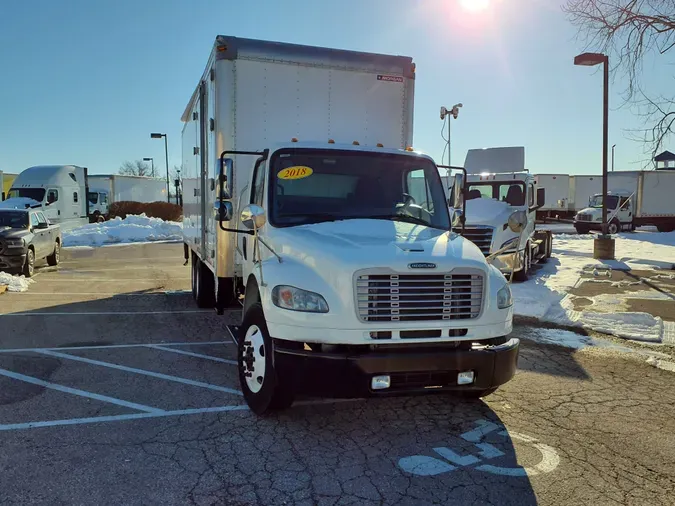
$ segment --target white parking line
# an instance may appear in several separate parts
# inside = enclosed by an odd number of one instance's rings
[[[6,313],[0,313],[0,316],[51,316],[89,316],[94,315],[98,316],[115,315],[157,315],[180,314],[200,314],[209,313],[216,314],[211,310],[178,310],[174,311],[117,311],[70,312],[28,312]]]
[[[135,293],[111,292],[65,292],[61,291],[55,292],[35,292],[31,291],[19,292],[9,292],[13,295],[27,296],[28,295],[51,296],[116,296],[121,297],[165,295],[179,295],[190,294],[190,290],[159,290],[153,292]]]
[[[0,431],[37,428],[69,425],[88,424],[115,421],[131,420],[164,417],[188,415],[207,413],[214,413],[232,411],[248,410],[248,405],[234,405],[230,406],[225,406],[206,408],[200,408],[159,412],[155,413],[140,413],[83,418],[34,422],[8,424],[0,425]]]
[[[220,344],[229,345],[234,344],[229,341],[206,341],[204,342],[178,342],[156,343],[134,344],[106,345],[73,346],[34,348],[0,349],[0,353],[14,353],[37,352],[46,350],[51,351],[79,350],[129,348],[138,348],[147,346],[157,344],[167,347],[180,346],[222,345]]]
[[[234,365],[238,365],[237,361],[225,359],[218,357],[191,352],[186,351],[162,346],[160,345],[146,345],[147,348],[155,349],[160,350],[167,351],[188,356],[204,359]]]
[[[0,369],[0,375],[8,377],[17,380],[37,385],[62,392],[92,399],[145,412],[154,414],[163,413],[164,410],[122,400],[77,389],[49,382],[43,380],[4,369]]]
[[[137,278],[139,277],[117,279],[105,278],[93,278],[81,275],[68,276],[66,273],[58,277],[46,278],[42,279],[40,283],[51,282],[61,282],[66,281],[71,282],[75,281],[90,282],[115,282],[128,283],[149,282],[156,283],[160,281],[190,280],[190,277],[182,277],[168,276],[163,280],[159,280],[156,278]],[[35,274],[32,279],[36,276]]]
[[[146,370],[134,368],[107,362],[95,360],[49,350],[38,350],[37,353],[86,363],[115,369],[148,376],[198,387],[204,388],[241,396],[243,395],[241,391],[225,387],[164,374]]]

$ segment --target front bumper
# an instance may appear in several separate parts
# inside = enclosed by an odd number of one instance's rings
[[[342,397],[419,393],[443,390],[459,391],[466,390],[483,390],[497,387],[509,381],[515,374],[519,349],[519,338],[502,338],[503,344],[474,346],[469,341],[431,345],[396,344],[392,345],[340,347],[340,352],[314,351],[290,341],[275,339],[275,366],[278,375],[288,381],[295,390],[301,393]],[[383,390],[371,390],[371,378],[377,375],[391,375],[391,387]],[[474,371],[474,383],[467,385],[457,385],[457,374],[462,371]]]
[[[579,228],[591,230],[601,230],[602,228],[602,222],[596,222],[575,220],[573,224],[575,228]]]
[[[522,251],[505,252],[496,256],[491,260],[491,264],[498,268],[503,274],[509,274],[513,271],[519,271],[523,268],[524,256],[524,250]]]
[[[21,269],[25,263],[26,253],[18,255],[10,255],[0,254],[0,270],[7,269],[11,269],[15,270],[17,269]]]

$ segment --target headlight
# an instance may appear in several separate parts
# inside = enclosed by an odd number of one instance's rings
[[[507,308],[513,305],[513,300],[511,290],[509,284],[505,284],[497,293],[497,300],[498,308],[501,309]]]
[[[503,243],[501,247],[498,249],[502,249],[508,247],[512,247],[517,248],[519,243],[519,237],[515,237],[510,239]]]
[[[23,239],[6,239],[5,242],[6,246],[10,248],[19,248],[24,246],[24,242]]]
[[[322,296],[316,293],[285,285],[275,286],[272,292],[272,300],[275,305],[281,308],[297,311],[323,313],[327,313],[329,310],[328,304]]]

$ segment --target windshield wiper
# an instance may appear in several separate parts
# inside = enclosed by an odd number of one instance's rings
[[[375,215],[353,216],[348,217],[351,219],[379,219],[393,221],[398,221],[415,224],[423,225],[432,228],[436,228],[445,230],[444,228],[434,225],[423,219],[411,215],[393,214],[388,214],[384,215]]]

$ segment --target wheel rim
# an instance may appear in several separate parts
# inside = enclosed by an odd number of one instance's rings
[[[266,367],[264,337],[261,330],[257,325],[253,325],[248,328],[245,336],[243,353],[241,359],[241,364],[246,380],[247,386],[251,392],[258,393],[262,388],[265,378]]]
[[[617,223],[610,223],[608,227],[608,232],[611,234],[615,234],[618,232],[618,228],[616,224]]]
[[[28,252],[28,271],[31,276],[34,272],[34,254],[31,249]]]
[[[54,256],[57,264],[59,262],[60,258],[60,247],[58,243],[56,244],[55,245],[55,249]]]

